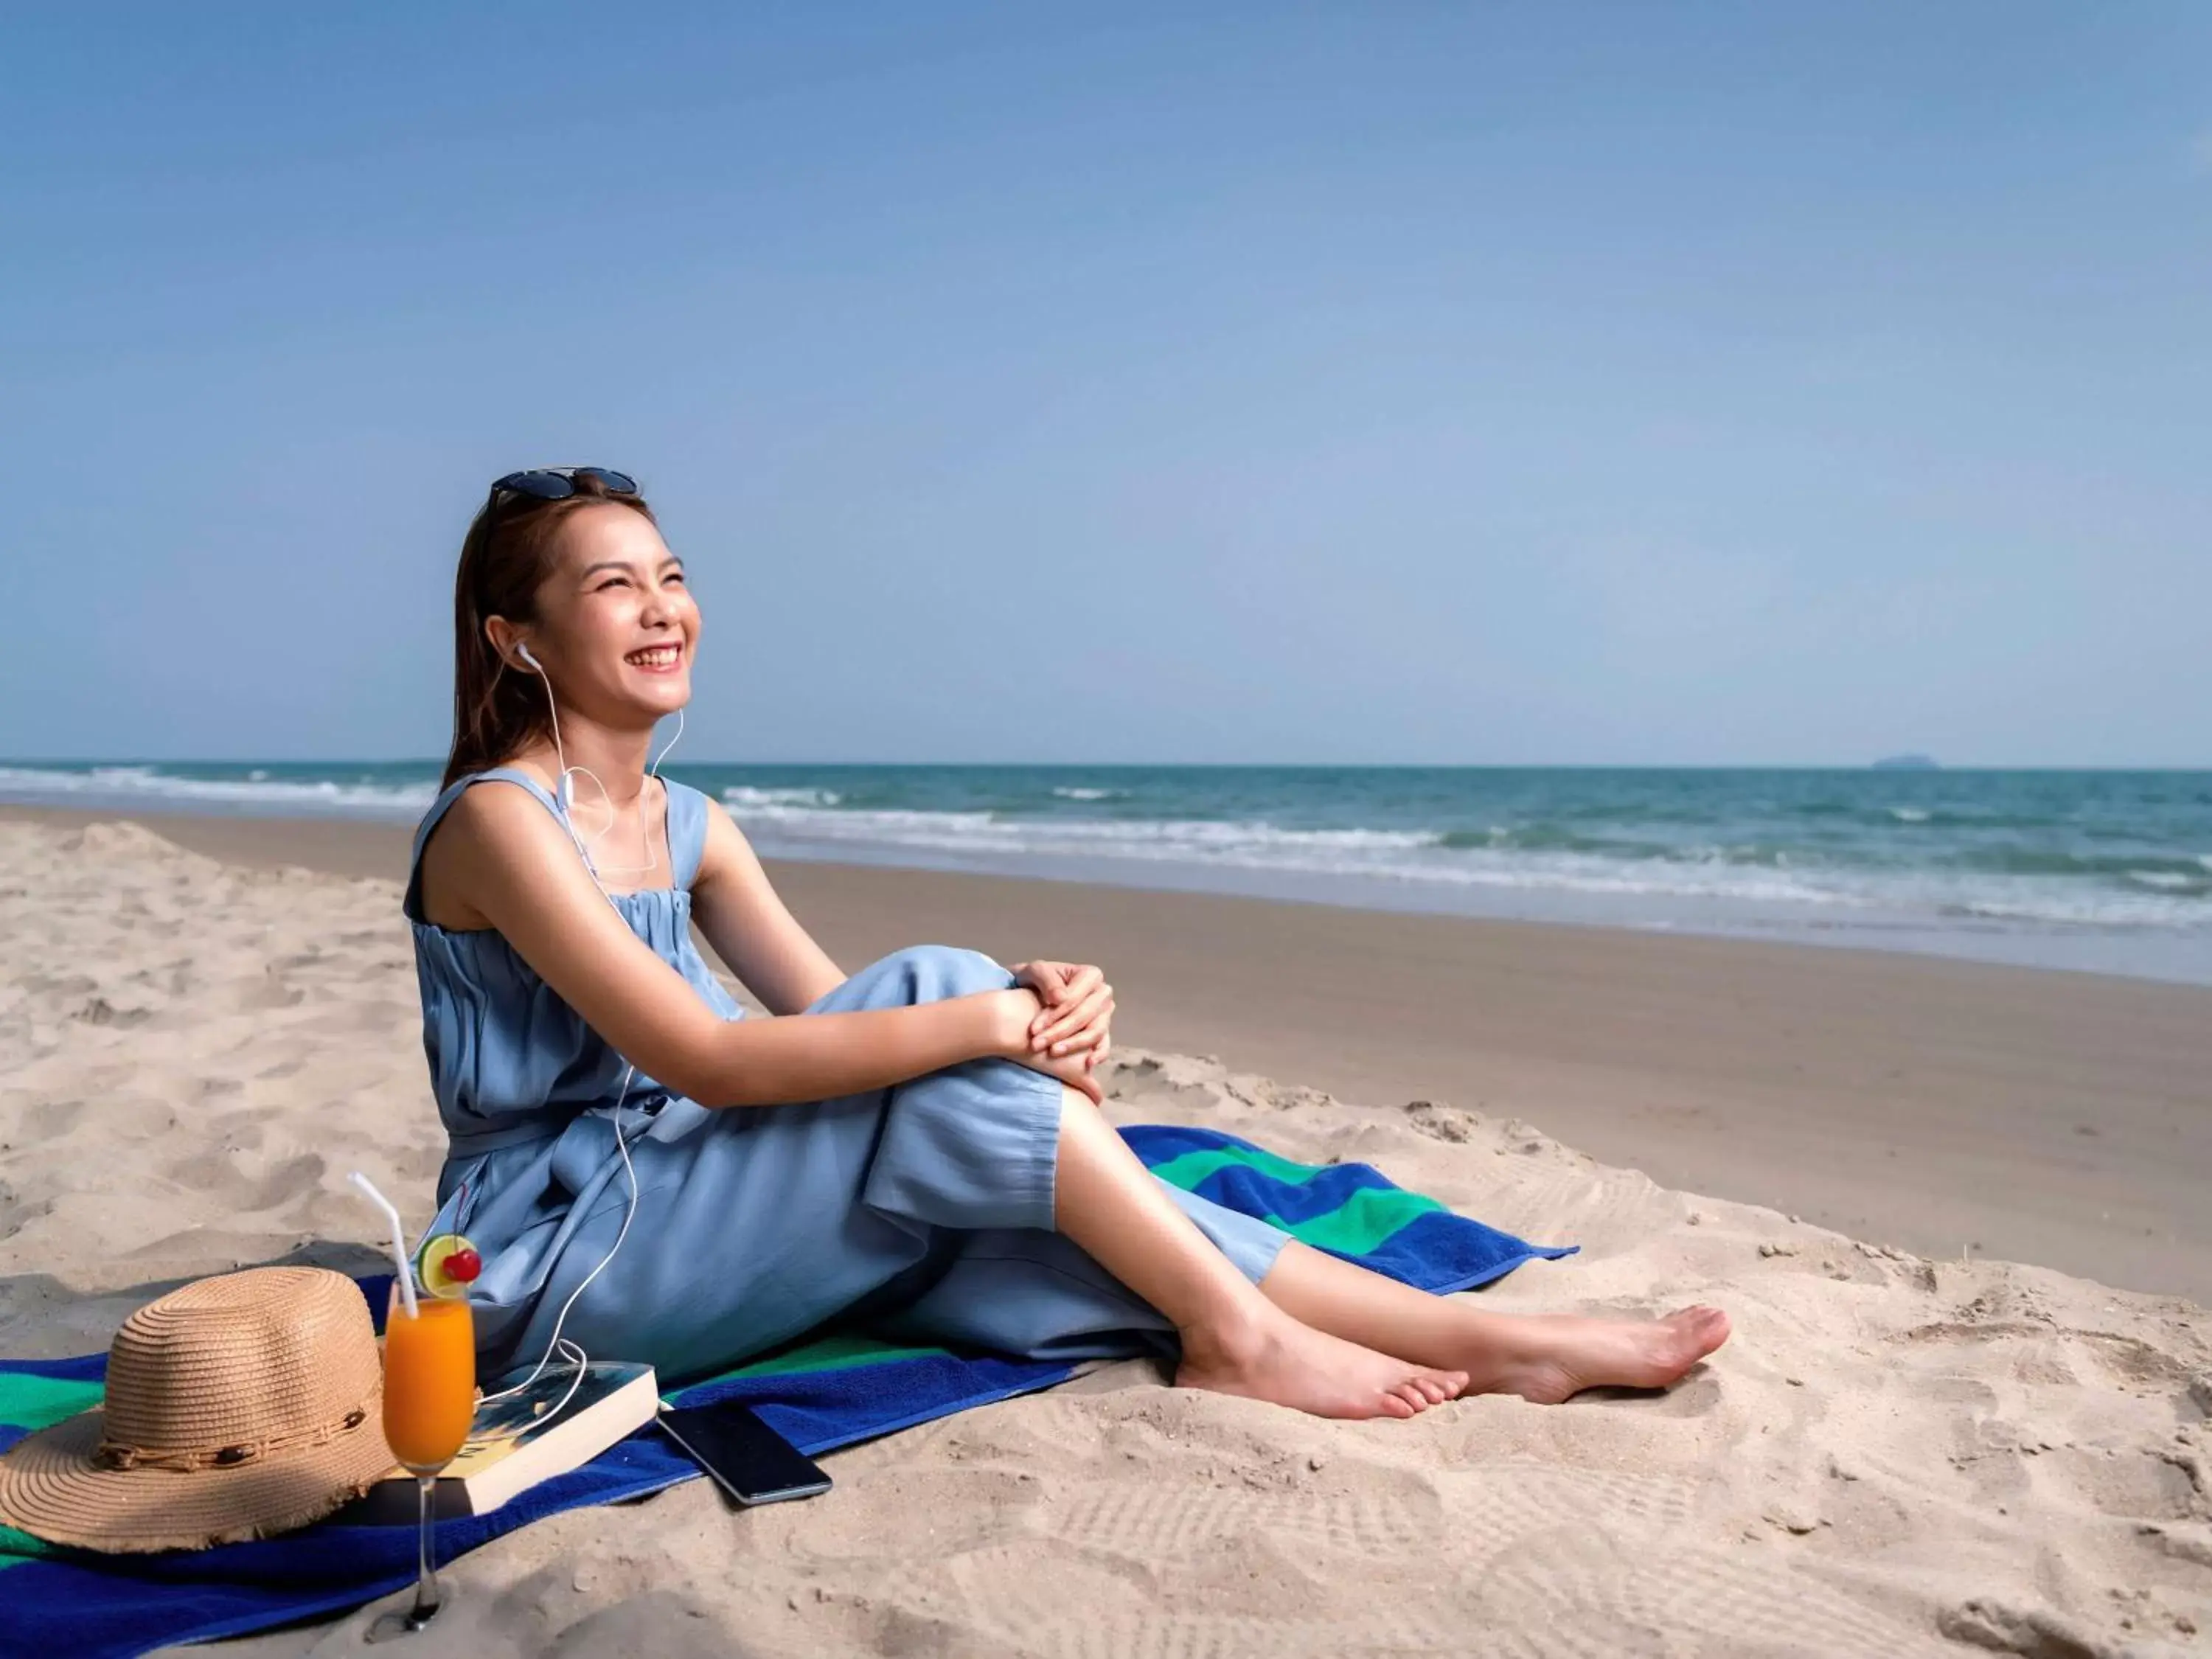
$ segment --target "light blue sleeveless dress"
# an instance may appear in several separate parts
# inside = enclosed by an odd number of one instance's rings
[[[489,782],[523,788],[559,817],[560,805],[527,773],[501,768],[463,779],[440,794],[418,828],[404,908],[413,927],[430,1078],[449,1143],[432,1233],[465,1233],[485,1262],[471,1296],[481,1358],[489,1368],[537,1362],[571,1293],[604,1261],[562,1327],[594,1358],[647,1360],[669,1380],[721,1370],[830,1322],[851,1322],[898,1340],[961,1344],[1046,1359],[1174,1352],[1170,1322],[1052,1229],[1061,1085],[1008,1060],[979,1059],[884,1090],[813,1103],[709,1109],[635,1075],[620,1106],[640,1194],[626,1238],[609,1261],[631,1194],[617,1146],[616,1097],[628,1066],[494,931],[449,932],[423,919],[418,890],[421,853],[442,817],[465,788]],[[705,845],[708,803],[696,789],[669,781],[666,818],[673,886],[614,896],[629,927],[726,1020],[742,1013],[691,943],[690,888]],[[975,951],[922,945],[875,962],[822,999],[809,1013],[903,1006],[1012,985],[1008,971]],[[1162,1185],[1248,1278],[1263,1278],[1286,1239],[1275,1227]]]

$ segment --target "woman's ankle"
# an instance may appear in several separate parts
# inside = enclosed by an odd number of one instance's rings
[[[1249,1297],[1226,1297],[1200,1317],[1176,1328],[1186,1362],[1232,1367],[1252,1362],[1272,1346],[1279,1322],[1291,1317],[1255,1291]]]

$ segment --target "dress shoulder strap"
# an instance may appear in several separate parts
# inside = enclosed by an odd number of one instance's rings
[[[501,767],[465,775],[440,793],[417,826],[411,845],[408,880],[403,908],[410,921],[424,922],[420,899],[421,860],[428,839],[448,811],[467,789],[479,782],[495,781],[517,785],[528,792],[565,824],[556,798],[538,780],[519,769]]]
[[[688,891],[696,878],[703,854],[709,816],[709,799],[700,791],[686,784],[663,778],[667,797],[666,834],[671,859],[673,886]]]

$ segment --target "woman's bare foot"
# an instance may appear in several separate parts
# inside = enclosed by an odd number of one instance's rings
[[[1183,1333],[1183,1355],[1175,1376],[1176,1385],[1267,1401],[1322,1417],[1339,1419],[1407,1418],[1463,1392],[1468,1382],[1468,1373],[1413,1365],[1315,1329],[1271,1307],[1232,1329],[1196,1328]]]
[[[1473,1371],[1477,1392],[1513,1393],[1537,1403],[1559,1403],[1585,1389],[1605,1386],[1655,1389],[1668,1387],[1727,1340],[1731,1328],[1725,1312],[1703,1305],[1683,1309],[1659,1319],[1616,1319],[1566,1316],[1528,1316],[1514,1322],[1522,1329],[1504,1353],[1494,1334],[1484,1338],[1484,1357]]]

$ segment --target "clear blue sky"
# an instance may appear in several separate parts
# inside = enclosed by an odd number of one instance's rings
[[[49,7],[11,17],[0,79],[0,430],[11,481],[0,543],[0,757],[303,758],[434,755],[447,737],[451,562],[489,477],[517,465],[590,460],[635,471],[692,565],[710,630],[686,750],[694,759],[1854,763],[1905,748],[1971,763],[2208,763],[2212,745],[2212,6],[2160,4],[1063,7]]]

